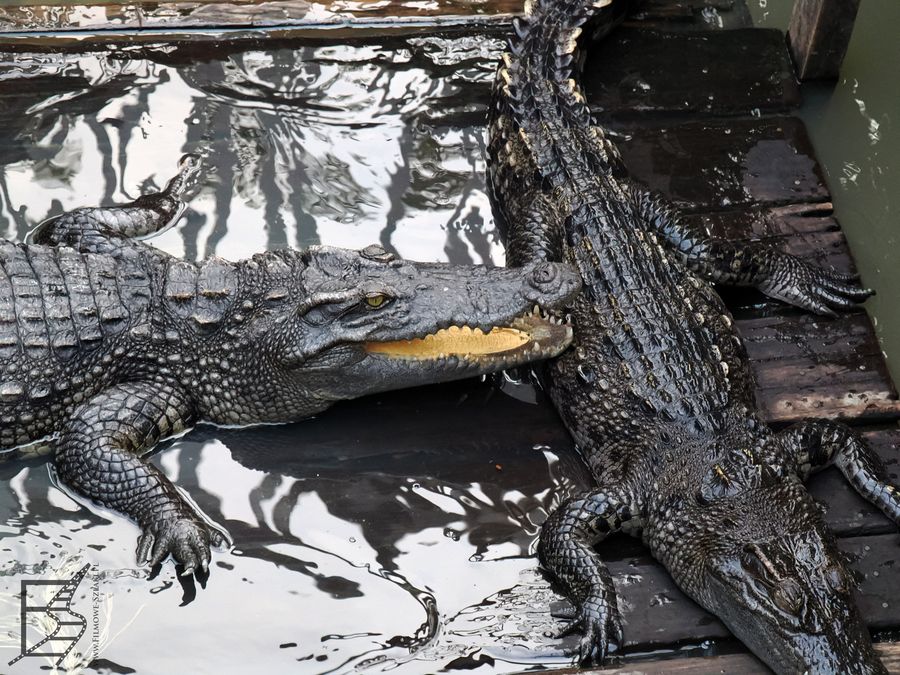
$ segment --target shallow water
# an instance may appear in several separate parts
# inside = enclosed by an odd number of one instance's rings
[[[12,514],[0,526],[0,587],[11,607],[3,615],[8,660],[17,653],[19,581],[69,575],[86,562],[94,566],[75,603],[83,615],[96,616],[102,633],[75,649],[90,654],[94,645],[113,672],[246,672],[248,665],[278,672],[434,672],[442,668],[505,672],[533,665],[566,663],[548,607],[552,595],[530,550],[539,522],[585,476],[553,414],[530,386],[469,381],[427,393],[403,393],[347,404],[303,424],[241,431],[199,429],[157,454],[156,461],[236,541],[233,552],[216,551],[206,590],[177,578],[170,563],[150,582],[134,564],[136,526],[93,505],[80,503],[55,486],[49,467],[41,463],[0,466],[0,510]],[[182,152],[200,153],[206,167],[186,218],[152,244],[193,261],[215,254],[236,259],[261,249],[324,243],[358,248],[377,241],[409,258],[503,264],[502,250],[490,221],[483,185],[482,129],[452,122],[484,112],[499,41],[413,38],[400,47],[315,45],[302,48],[157,49],[79,54],[18,54],[0,67],[0,91],[7,106],[0,136],[0,235],[21,240],[41,219],[81,205],[126,201],[166,182]],[[17,674],[46,663],[30,657],[14,665]],[[66,663],[80,667],[74,652]]]

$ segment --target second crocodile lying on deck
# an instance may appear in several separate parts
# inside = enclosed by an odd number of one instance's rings
[[[575,336],[572,348],[542,370],[542,380],[597,481],[597,487],[566,502],[543,526],[538,553],[577,607],[572,628],[583,630],[580,658],[604,657],[613,644],[621,644],[622,631],[612,579],[592,547],[617,531],[641,537],[689,596],[721,619],[736,636],[779,673],[884,673],[851,597],[854,583],[816,504],[801,484],[810,473],[834,463],[863,496],[900,522],[900,497],[875,454],[847,426],[812,420],[775,434],[760,420],[748,360],[729,313],[707,280],[753,285],[769,295],[824,315],[853,305],[870,295],[843,277],[811,267],[796,258],[757,246],[738,246],[695,230],[665,203],[630,180],[616,150],[592,119],[579,85],[572,79],[579,33],[611,0],[532,0],[498,71],[489,132],[489,178],[497,217],[506,232],[509,262],[568,261],[580,270],[584,288],[571,307]]]
[[[542,261],[518,270],[401,261],[376,245],[358,252],[321,246],[304,251],[270,251],[236,263],[214,258],[195,266],[133,239],[159,231],[178,217],[184,207],[179,195],[198,165],[191,156],[165,190],[120,207],[80,209],[46,222],[34,234],[34,246],[0,240],[0,458],[51,451],[61,480],[76,492],[135,519],[141,528],[137,560],[157,564],[170,553],[189,572],[208,565],[210,544],[224,541],[224,534],[208,522],[144,456],[161,440],[199,422],[234,425],[292,421],[318,413],[337,401],[380,391],[446,381],[491,372],[558,354],[571,342],[571,328],[537,310],[554,307],[573,296],[581,284],[570,268]]]

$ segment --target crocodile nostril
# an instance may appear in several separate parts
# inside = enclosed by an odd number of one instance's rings
[[[532,280],[535,285],[543,286],[555,282],[558,276],[558,271],[555,265],[548,263],[542,263],[536,266],[532,274]]]

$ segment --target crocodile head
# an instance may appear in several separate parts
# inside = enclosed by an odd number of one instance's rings
[[[703,536],[705,550],[711,553],[700,568],[701,602],[721,619],[736,636],[777,673],[887,673],[873,650],[870,636],[857,611],[852,596],[855,582],[821,517],[820,509],[800,484],[792,479],[783,479],[768,486],[750,490],[709,506],[707,513],[715,513],[716,528]]]
[[[270,418],[300,418],[335,401],[381,391],[447,381],[496,371],[557,355],[571,342],[571,327],[542,310],[561,306],[580,289],[580,278],[566,266],[543,262],[519,269],[412,262],[397,258],[377,245],[359,251],[317,246],[301,253],[286,251],[256,256],[253,265],[266,288],[252,320],[253,344],[266,354],[265,361],[279,372],[266,380],[272,385],[266,396]],[[255,417],[264,416],[261,410],[254,410]]]

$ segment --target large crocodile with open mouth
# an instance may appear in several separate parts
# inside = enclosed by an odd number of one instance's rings
[[[139,523],[138,562],[158,565],[170,552],[185,574],[208,566],[211,544],[224,543],[226,535],[204,518],[145,456],[159,441],[199,422],[228,425],[287,422],[316,414],[337,401],[376,392],[470,377],[557,355],[571,342],[571,328],[542,311],[570,299],[580,286],[578,275],[562,264],[539,262],[519,270],[404,261],[375,246],[356,251],[325,247],[265,252],[236,263],[214,258],[193,265],[133,239],[152,234],[177,220],[185,206],[180,195],[198,169],[198,159],[188,155],[166,189],[118,207],[77,209],[39,225],[28,245],[0,240],[0,458],[51,452],[58,476],[74,492],[131,517]]]
[[[590,20],[612,19],[611,0],[531,0],[498,69],[489,129],[489,177],[495,213],[507,239],[508,260],[513,264],[566,260],[580,271],[584,288],[570,308],[575,336],[572,347],[541,370],[541,378],[598,484],[566,502],[544,523],[539,542],[540,558],[576,606],[571,629],[581,630],[580,660],[602,659],[623,637],[612,579],[593,547],[618,532],[640,537],[688,595],[721,619],[737,637],[778,673],[884,673],[852,598],[854,583],[816,504],[802,485],[810,472],[836,465],[854,487],[895,522],[900,521],[900,496],[878,458],[853,430],[831,421],[807,421],[775,434],[760,418],[747,356],[731,317],[709,281],[754,286],[771,296],[824,315],[856,305],[871,293],[846,278],[758,244],[733,244],[696,229],[660,198],[630,180],[616,148],[593,119],[576,78],[579,35]]]

